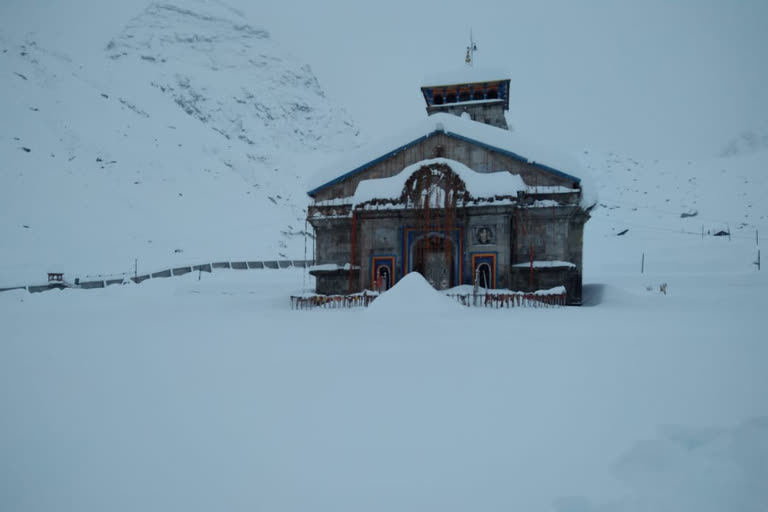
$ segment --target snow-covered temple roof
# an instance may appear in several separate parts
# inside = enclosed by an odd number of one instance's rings
[[[451,71],[437,73],[429,75],[423,79],[421,86],[423,87],[446,86],[464,84],[494,82],[509,80],[511,73],[502,69],[484,68],[477,68],[466,66],[463,68]]]
[[[423,167],[438,164],[445,164],[463,181],[467,191],[474,197],[493,197],[499,195],[508,195],[515,196],[517,192],[526,190],[526,186],[520,176],[505,172],[491,173],[480,173],[455,160],[443,158],[435,158],[421,161],[408,166],[395,176],[361,181],[356,190],[352,202],[353,206],[359,204],[376,199],[396,199],[400,197],[409,178]]]
[[[310,178],[308,184],[311,188],[308,193],[311,196],[326,187],[340,182],[420,142],[435,133],[441,133],[479,145],[571,180],[576,183],[581,183],[581,178],[569,173],[575,173],[582,177],[586,173],[577,160],[553,150],[526,140],[513,132],[450,114],[438,113],[430,116],[414,126],[400,130],[395,136],[381,140],[370,146],[349,153],[347,157],[332,166],[318,172]]]

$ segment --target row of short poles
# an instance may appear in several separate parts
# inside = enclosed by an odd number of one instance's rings
[[[448,294],[447,296],[456,300],[461,304],[465,306],[492,308],[496,309],[520,307],[557,307],[566,305],[566,294],[545,294],[523,293],[501,294]]]

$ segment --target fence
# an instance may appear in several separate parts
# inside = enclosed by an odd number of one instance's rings
[[[137,284],[149,279],[166,278],[179,276],[194,272],[205,272],[210,273],[215,269],[232,269],[236,270],[267,269],[304,268],[312,264],[312,260],[270,260],[266,261],[222,261],[197,265],[184,266],[171,268],[155,272],[139,275],[126,273],[112,274],[104,274],[102,279],[84,281],[76,277],[73,283],[65,281],[41,285],[32,285],[0,288],[0,292],[23,289],[32,293],[36,293],[54,289],[71,288],[89,289],[102,288],[112,285],[121,284],[131,281]],[[88,277],[97,277],[96,274]],[[112,279],[103,279],[110,276]]]
[[[529,293],[521,292],[448,294],[447,296],[468,307],[481,307],[497,309],[505,309],[517,307],[558,307],[566,305],[566,292],[558,287],[555,292],[543,291]],[[321,308],[332,309],[367,307],[380,293],[366,290],[360,293],[347,295],[324,295],[310,294],[299,296],[291,296],[291,309],[301,310]]]
[[[550,293],[537,293],[511,292],[509,293],[487,293],[447,294],[447,296],[453,298],[461,304],[468,307],[481,307],[499,309],[504,309],[518,307],[557,307],[566,305],[566,292]]]
[[[310,294],[290,297],[291,305],[291,309],[301,310],[321,308],[328,309],[339,309],[346,308],[367,307],[380,294],[377,292],[366,290],[359,293],[347,295],[324,295]]]

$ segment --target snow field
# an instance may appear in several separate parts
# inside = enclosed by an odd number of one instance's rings
[[[435,313],[427,296],[399,308],[372,307],[367,310],[290,311],[287,297],[311,284],[299,269],[248,272],[224,271],[102,289],[0,294],[4,333],[0,349],[0,403],[4,412],[0,432],[0,493],[14,510],[169,510],[254,510],[333,510],[514,509],[543,510],[635,510],[650,495],[663,511],[682,503],[696,503],[702,511],[740,496],[747,511],[766,496],[756,483],[766,470],[753,461],[768,439],[765,422],[738,426],[748,419],[768,415],[766,404],[768,346],[764,340],[765,277],[752,273],[681,276],[666,295],[644,289],[642,277],[596,277],[588,287],[594,307],[502,310],[464,309]],[[686,470],[702,461],[721,473],[710,477]],[[732,450],[722,442],[732,437],[759,451]],[[661,425],[691,426],[671,439]],[[727,289],[731,299],[726,311],[717,295]],[[658,479],[679,481],[682,487],[656,485]],[[700,450],[680,448],[692,439]]]

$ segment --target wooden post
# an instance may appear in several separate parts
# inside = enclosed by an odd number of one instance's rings
[[[760,247],[759,246],[759,232],[756,228],[756,246]]]
[[[644,273],[644,253],[642,253],[641,264],[641,274]]]
[[[302,291],[306,292],[307,268],[307,263],[306,265],[307,257],[307,235],[308,221],[309,220],[305,219],[304,236],[304,263],[303,280]]]
[[[137,272],[137,263],[138,259],[136,257],[135,260],[135,269],[134,267],[135,281],[133,282],[137,282],[138,273]]]
[[[534,277],[534,254],[533,247],[531,244],[530,249],[530,270],[529,283],[529,287],[532,291],[533,287]]]
[[[731,233],[730,226],[731,225],[727,224],[728,233],[729,241],[731,241]]]
[[[760,271],[761,266],[760,251],[758,248],[758,254],[757,263],[758,271]]]
[[[353,209],[352,213],[351,226],[351,234],[350,267],[348,279],[348,293],[352,294],[355,287],[354,279],[355,277],[355,266],[357,247],[357,221],[356,214]]]

